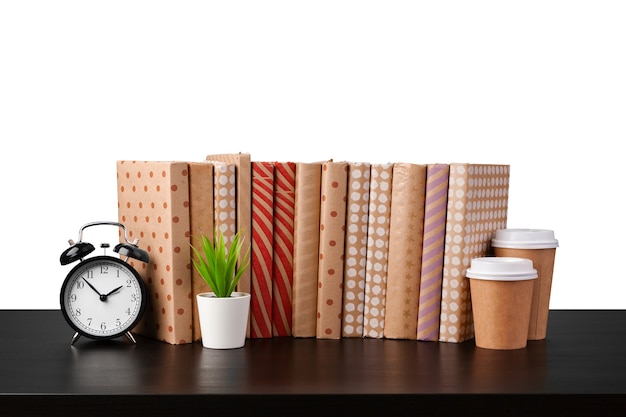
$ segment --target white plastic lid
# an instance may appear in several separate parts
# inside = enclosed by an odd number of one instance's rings
[[[491,242],[492,247],[520,249],[533,249],[558,248],[558,240],[555,239],[554,233],[552,230],[540,229],[502,229],[496,231],[494,239]]]
[[[471,260],[471,266],[466,272],[467,278],[500,281],[515,281],[535,279],[539,276],[534,268],[531,259],[511,257],[479,257]]]

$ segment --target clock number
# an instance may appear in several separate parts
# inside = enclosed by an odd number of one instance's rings
[[[73,302],[75,302],[77,298],[76,294],[71,294],[70,299]]]
[[[131,314],[131,311],[129,307],[126,311],[126,314],[129,315]]]
[[[131,279],[127,279],[126,282],[127,286],[126,284],[126,287],[130,287],[133,285],[131,285],[132,283]]]
[[[108,274],[108,265],[101,265],[101,274]]]
[[[87,323],[90,327],[91,326],[92,320],[92,318],[90,317],[88,318],[87,319]]]
[[[120,318],[116,319],[116,327],[120,327],[122,324],[120,319],[118,319]]]
[[[77,289],[81,289],[84,288],[84,281],[82,280],[80,280],[76,282],[76,287]]]
[[[136,294],[132,294],[131,297],[131,302],[136,302],[137,300],[137,296]]]
[[[107,326],[106,327],[106,322],[102,322],[100,326],[101,330],[106,330]]]
[[[80,308],[78,308],[75,310],[75,314],[78,316],[79,316],[83,313],[82,312]]]
[[[87,271],[86,272],[87,278],[93,278],[93,270],[89,270]]]

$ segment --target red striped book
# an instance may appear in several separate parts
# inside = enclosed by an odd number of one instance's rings
[[[273,287],[272,324],[274,336],[292,336],[292,296],[293,274],[294,221],[295,205],[295,182],[296,164],[292,162],[274,162],[274,190],[273,261]]]
[[[251,201],[252,235],[251,262],[251,290],[250,337],[255,338],[272,338],[272,291],[273,247],[273,215],[274,193],[274,167],[272,163],[266,162],[258,162],[252,161]]]

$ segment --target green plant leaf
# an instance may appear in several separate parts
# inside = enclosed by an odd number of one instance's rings
[[[194,267],[207,283],[207,284],[217,297],[229,297],[235,289],[244,271],[249,267],[250,261],[249,257],[250,247],[248,244],[245,254],[241,256],[244,245],[244,239],[240,231],[235,234],[231,243],[230,247],[227,247],[226,239],[223,233],[215,228],[212,241],[202,233],[198,239],[199,243],[198,247],[191,245],[193,254],[192,261]]]

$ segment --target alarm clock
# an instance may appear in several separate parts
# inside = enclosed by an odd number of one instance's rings
[[[63,252],[60,257],[61,266],[79,261],[67,275],[61,287],[60,296],[61,311],[66,321],[76,331],[71,341],[71,346],[82,336],[98,340],[112,339],[125,335],[133,344],[137,342],[131,332],[141,318],[145,310],[147,301],[145,285],[140,275],[127,261],[129,257],[146,263],[150,261],[148,253],[137,246],[138,240],[130,243],[125,225],[115,222],[102,221],[87,223],[79,229],[78,242],[69,239],[70,247]],[[106,243],[100,244],[105,254],[84,259],[96,249],[92,244],[82,240],[83,231],[89,227],[102,225],[116,226],[123,230],[125,243],[118,243],[113,250],[120,257],[108,256],[105,250],[111,246]]]

